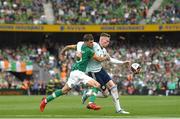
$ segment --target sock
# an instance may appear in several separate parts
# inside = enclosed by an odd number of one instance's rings
[[[99,89],[94,87],[93,89],[92,87],[92,94],[89,99],[90,100],[89,103],[94,103],[96,98],[96,95]]]
[[[50,95],[49,96],[48,95],[46,99],[47,103],[55,99],[55,98],[60,96],[63,95],[62,90],[60,89],[58,90],[57,90]]]
[[[115,87],[112,87],[110,91],[111,91],[111,93],[115,107],[117,112],[121,110],[120,102],[119,101],[119,97],[117,89],[117,86],[113,86]]]
[[[88,97],[92,95],[93,91],[92,93],[92,89],[87,89],[86,95],[88,96]]]

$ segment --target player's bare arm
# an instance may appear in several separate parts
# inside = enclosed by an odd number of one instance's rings
[[[60,55],[64,55],[65,51],[72,49],[76,49],[76,45],[68,45],[64,47],[61,51]]]
[[[110,57],[110,62],[116,64],[128,64],[126,65],[130,64],[130,61],[127,60],[123,61],[113,58]]]
[[[117,64],[121,64],[130,65],[131,62],[128,60],[124,60],[124,61],[113,58],[107,53],[106,54],[108,57],[109,55],[109,61],[112,63]]]

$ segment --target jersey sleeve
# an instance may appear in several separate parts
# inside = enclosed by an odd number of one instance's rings
[[[96,53],[96,50],[100,49],[100,47],[98,43],[94,42],[93,43],[93,49]]]
[[[81,52],[81,48],[84,43],[84,42],[81,41],[77,43],[76,51],[77,50],[79,52]]]

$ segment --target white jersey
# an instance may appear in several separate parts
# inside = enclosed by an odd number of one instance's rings
[[[93,59],[91,59],[88,64],[87,69],[86,67],[86,72],[99,72],[100,71],[102,67],[101,62],[96,61]],[[93,49],[96,55],[99,56],[103,56],[108,54],[106,49],[101,47],[98,43],[94,42],[93,45]],[[77,51],[80,52],[81,52],[81,48],[84,42],[78,42],[77,45]]]

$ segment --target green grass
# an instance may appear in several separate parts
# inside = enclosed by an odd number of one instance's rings
[[[102,106],[102,109],[98,111],[89,110],[85,108],[87,106],[82,104],[81,103],[81,97],[79,96],[63,96],[55,100],[48,104],[44,112],[42,114],[39,110],[39,104],[42,97],[43,96],[0,96],[0,118],[66,118],[120,118],[152,118],[167,117],[171,118],[173,117],[180,118],[180,96],[171,96],[167,97],[163,96],[122,96],[120,97],[121,101],[121,104],[125,110],[129,111],[131,114],[127,115],[117,114],[115,112],[114,106],[112,102],[111,96],[107,98],[97,98],[97,99],[96,103]]]

